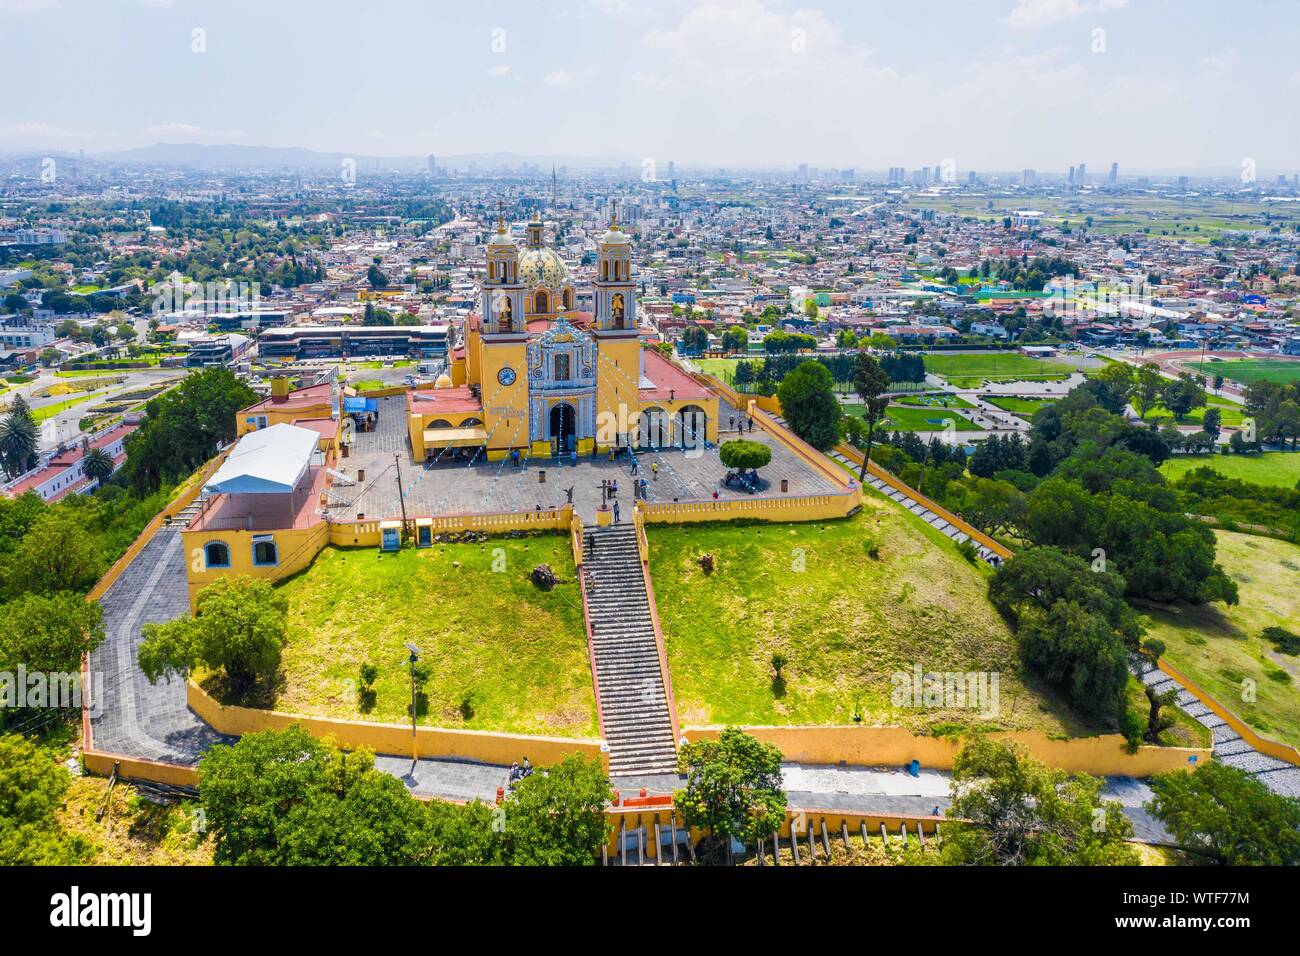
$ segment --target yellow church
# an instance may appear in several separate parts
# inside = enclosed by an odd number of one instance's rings
[[[631,260],[632,242],[613,216],[598,243],[593,312],[575,312],[575,293],[568,267],[545,241],[545,224],[536,216],[527,224],[524,248],[520,249],[500,216],[487,248],[480,311],[466,319],[462,344],[451,353],[448,370],[432,388],[407,392],[410,446],[416,461],[433,461],[482,449],[491,461],[517,453],[525,457],[598,454],[624,449],[696,448],[717,443],[718,397],[655,351],[641,345]]]

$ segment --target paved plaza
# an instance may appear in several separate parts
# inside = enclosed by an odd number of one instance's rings
[[[329,493],[328,514],[337,520],[396,518],[403,514],[397,479],[399,466],[407,518],[449,514],[528,511],[564,506],[571,490],[573,503],[584,522],[592,523],[601,500],[601,481],[616,481],[622,520],[629,520],[633,503],[633,483],[639,476],[647,480],[646,500],[657,502],[712,500],[715,490],[722,499],[745,499],[750,494],[721,484],[728,469],[720,462],[717,448],[644,450],[632,458],[626,452],[612,461],[605,457],[532,459],[518,466],[508,460],[488,463],[480,455],[473,462],[444,460],[430,467],[412,462],[408,446],[404,401],[399,397],[380,402],[380,419],[375,432],[357,432],[348,458],[340,459],[338,471],[357,482],[350,486],[337,481]],[[833,493],[841,490],[831,479],[756,424],[742,437],[766,444],[773,450],[772,462],[761,470],[759,496],[796,496]],[[719,440],[737,437],[745,417],[721,402]]]

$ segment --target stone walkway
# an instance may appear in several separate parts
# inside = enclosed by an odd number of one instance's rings
[[[617,481],[623,520],[630,520],[635,477],[647,479],[647,501],[658,502],[711,500],[715,491],[721,499],[745,499],[750,494],[721,484],[728,469],[720,462],[718,448],[641,450],[636,453],[637,475],[632,474],[633,458],[626,453],[611,461],[606,457],[528,459],[521,468],[507,461],[442,462],[429,468],[412,462],[407,445],[403,407],[396,398],[380,406],[380,420],[375,432],[358,432],[348,458],[341,460],[336,470],[354,478],[363,470],[367,478],[359,485],[333,487],[329,492],[329,516],[348,521],[363,513],[367,519],[398,518],[403,511],[396,476],[400,466],[407,517],[471,513],[531,511],[563,506],[567,501],[566,489],[572,489],[575,508],[585,523],[594,523],[597,508],[601,503],[601,481]],[[780,441],[757,428],[743,436],[771,447],[773,461],[761,470],[762,483],[758,494],[765,496],[792,496],[835,493],[839,490],[829,478]],[[739,424],[745,417],[720,401],[720,441],[740,435],[730,429],[733,420]],[[786,492],[780,492],[782,479],[788,483]]]
[[[1259,752],[1195,696],[1149,661],[1144,659],[1135,663],[1135,671],[1144,684],[1152,686],[1159,692],[1177,689],[1177,706],[1212,732],[1214,759],[1254,775],[1274,792],[1287,797],[1300,798],[1300,767]]]

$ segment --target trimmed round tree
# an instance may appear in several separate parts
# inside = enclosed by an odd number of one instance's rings
[[[755,470],[769,464],[772,456],[771,448],[763,443],[745,439],[737,439],[723,442],[719,449],[719,456],[722,463],[729,468],[741,470]]]

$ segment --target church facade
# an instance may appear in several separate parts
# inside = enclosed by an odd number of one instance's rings
[[[453,354],[448,372],[433,388],[408,392],[409,435],[416,460],[437,460],[458,449],[483,449],[490,460],[519,451],[532,457],[600,453],[622,448],[693,448],[717,443],[718,397],[640,341],[629,237],[613,217],[598,242],[592,313],[574,311],[576,294],[567,266],[545,240],[543,223],[536,217],[527,224],[523,249],[513,240],[501,219],[486,247],[486,267],[478,313],[467,318],[462,345]]]

